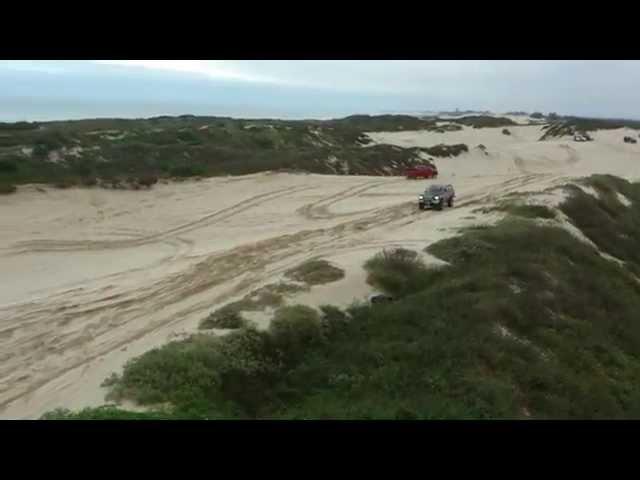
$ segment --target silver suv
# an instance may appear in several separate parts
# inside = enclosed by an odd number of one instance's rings
[[[418,201],[420,210],[431,209],[442,210],[445,204],[452,208],[455,196],[455,192],[453,186],[449,184],[445,185],[431,185],[427,187],[423,194],[419,195]]]

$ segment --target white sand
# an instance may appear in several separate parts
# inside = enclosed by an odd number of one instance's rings
[[[429,181],[410,181],[400,178],[273,174],[268,173],[155,186],[151,191],[110,191],[95,189],[58,190],[33,186],[21,187],[18,193],[0,198],[0,418],[35,418],[54,407],[80,408],[104,403],[103,380],[134,356],[195,331],[200,320],[216,307],[282,277],[283,272],[309,258],[320,256],[347,270],[345,279],[293,296],[288,303],[348,305],[370,293],[362,266],[365,260],[383,248],[398,246],[420,250],[438,240],[456,234],[461,226],[496,221],[499,216],[471,212],[511,191],[536,192],[591,173],[611,173],[631,179],[640,178],[640,146],[622,143],[625,130],[595,132],[595,142],[575,143],[566,139],[538,142],[542,130],[536,126],[511,127],[512,136],[501,135],[501,129],[464,129],[455,133],[403,132],[370,134],[377,141],[406,146],[464,143],[472,147],[470,153],[455,158],[435,159],[442,176],[436,182],[453,183],[458,193],[456,208],[435,212],[418,212],[415,199]],[[254,319],[264,327],[268,324],[268,314],[255,313]],[[473,147],[485,144],[488,155]],[[425,256],[435,266],[438,260]]]

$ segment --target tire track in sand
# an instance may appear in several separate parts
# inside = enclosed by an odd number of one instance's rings
[[[231,206],[214,212],[194,221],[154,234],[144,234],[135,238],[111,240],[43,240],[16,242],[9,249],[12,254],[77,251],[82,250],[99,250],[129,248],[153,243],[170,241],[170,237],[188,232],[226,220],[268,201],[274,200],[285,196],[294,194],[302,190],[306,190],[311,187],[305,186],[301,187],[289,187],[248,198]]]

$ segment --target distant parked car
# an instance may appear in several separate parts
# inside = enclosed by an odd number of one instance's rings
[[[624,142],[627,143],[636,144],[637,142],[638,141],[634,138],[629,136],[625,136],[624,138]]]
[[[406,175],[407,179],[430,178],[436,178],[438,175],[438,171],[435,165],[417,165],[419,166],[412,167],[406,170]]]
[[[574,141],[579,142],[583,142],[592,141],[592,138],[586,133],[576,133],[574,136]]]
[[[369,296],[369,301],[371,304],[390,303],[394,300],[391,296],[380,293],[376,293]]]

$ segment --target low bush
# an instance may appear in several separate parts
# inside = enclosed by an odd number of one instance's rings
[[[57,409],[46,413],[39,419],[44,420],[163,420],[187,418],[192,418],[196,419],[199,417],[193,417],[176,415],[168,412],[134,412],[123,410],[114,406],[104,406],[93,408],[86,408],[77,412],[73,412],[67,409]]]
[[[385,250],[368,260],[364,266],[368,273],[367,279],[368,283],[395,297],[403,296],[423,289],[430,275],[428,270],[417,252],[400,248],[389,250]]]
[[[170,175],[177,177],[188,177],[204,175],[205,171],[203,167],[198,165],[183,165],[179,166],[175,166],[170,169]]]
[[[315,310],[309,307],[300,305],[282,307],[276,311],[275,315],[270,325],[269,330],[274,339],[274,343],[281,351],[286,353],[285,357],[288,362],[297,361],[304,352],[305,349],[323,340],[323,330],[319,315]]]
[[[344,270],[331,264],[325,260],[310,260],[286,272],[286,276],[294,280],[305,283],[309,285],[316,285],[334,282],[343,278],[345,274]]]
[[[337,307],[330,305],[320,305],[321,315],[321,324],[323,328],[324,334],[327,338],[329,338],[344,330],[345,327],[348,321],[348,315],[343,311]]]
[[[234,304],[230,304],[212,313],[201,322],[199,328],[202,329],[210,329],[214,328],[223,329],[236,329],[244,327],[247,323]]]
[[[480,115],[473,116],[467,116],[449,120],[449,121],[473,127],[474,128],[501,127],[518,125],[515,121],[505,117],[499,117]]]
[[[96,177],[89,176],[91,177],[84,177],[81,179],[81,183],[83,186],[90,187],[96,186],[98,183],[98,181]]]
[[[11,161],[5,160],[0,160],[0,174],[5,173],[14,173],[18,171],[18,167],[16,163]]]
[[[454,157],[464,153],[468,152],[468,146],[464,144],[459,144],[449,145],[441,144],[431,147],[426,147],[419,148],[419,150],[429,155],[436,157]]]
[[[554,211],[548,207],[543,205],[537,205],[517,203],[505,203],[495,208],[495,210],[507,212],[513,215],[526,218],[531,218],[552,219],[556,217],[556,215]]]
[[[71,188],[75,186],[77,186],[78,182],[77,179],[71,178],[67,178],[65,179],[59,180],[54,183],[54,187],[60,189],[66,189]]]
[[[137,181],[139,184],[145,187],[149,188],[157,183],[158,183],[158,178],[156,175],[148,174],[149,175],[144,175],[138,178]]]

